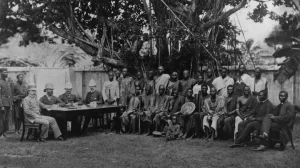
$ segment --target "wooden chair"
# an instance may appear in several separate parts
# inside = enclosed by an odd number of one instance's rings
[[[20,141],[23,141],[26,130],[27,129],[28,129],[27,134],[26,140],[28,140],[29,136],[31,132],[30,130],[34,130],[37,131],[38,129],[40,133],[41,131],[41,124],[34,124],[27,122],[26,121],[24,115],[24,111],[22,107],[21,117],[23,128],[21,139]]]

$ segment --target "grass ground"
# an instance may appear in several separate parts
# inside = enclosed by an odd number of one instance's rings
[[[233,142],[225,141],[206,142],[200,139],[186,140],[181,140],[166,142],[164,138],[156,138],[139,135],[109,135],[98,132],[86,137],[79,137],[71,138],[63,142],[50,140],[45,143],[38,143],[30,141],[19,142],[19,135],[14,135],[5,141],[0,141],[0,167],[38,167],[49,168],[72,167],[72,168],[91,167],[183,167],[245,167],[243,168],[254,167],[258,168],[263,167],[287,167],[291,168],[300,166],[300,120],[298,117],[294,132],[295,150],[293,150],[289,144],[287,150],[281,152],[273,149],[263,152],[256,152],[252,151],[252,147],[237,148],[231,149],[227,147]]]

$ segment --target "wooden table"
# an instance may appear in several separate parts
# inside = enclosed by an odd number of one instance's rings
[[[116,118],[117,116],[118,120],[121,115],[121,106],[111,105],[99,105],[96,107],[88,107],[84,105],[83,106],[79,106],[79,107],[75,109],[71,108],[65,108],[61,107],[52,109],[44,109],[42,113],[44,114],[42,115],[50,116],[57,119],[62,119],[63,121],[63,123],[67,123],[68,119],[80,116],[88,116],[95,117],[100,115],[98,114],[115,113],[116,113]],[[60,128],[64,137],[65,138],[66,138],[67,126],[67,124],[64,124],[62,128]],[[119,121],[117,121],[116,126],[116,132],[119,133],[121,129],[121,126]]]

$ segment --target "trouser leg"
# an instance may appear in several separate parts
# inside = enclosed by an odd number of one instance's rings
[[[4,122],[5,120],[4,125],[4,132],[10,131],[9,130],[9,117],[10,107],[5,107],[5,112],[6,110],[5,115],[5,117]]]
[[[0,110],[0,136],[5,132],[4,129],[5,131],[4,127],[5,128],[4,124],[5,126],[5,119],[6,111],[4,110]]]
[[[85,116],[84,124],[82,129],[82,133],[87,133],[88,129],[88,126],[90,122],[91,118],[90,116]]]
[[[251,134],[250,133],[254,131],[255,130],[259,130],[261,126],[261,122],[255,121],[248,123],[245,127],[236,140],[235,144],[236,142],[237,144],[240,143],[244,142],[247,136]]]
[[[40,118],[36,118],[34,122],[34,123],[38,124],[42,124],[40,136],[40,138],[46,139],[48,137],[49,125],[49,121],[41,117]]]

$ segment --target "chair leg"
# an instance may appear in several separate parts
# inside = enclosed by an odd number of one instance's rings
[[[32,128],[29,128],[27,134],[26,140],[30,139],[29,138],[29,136],[32,132]]]
[[[26,130],[24,126],[23,129],[21,139],[20,141],[24,141],[23,140],[25,134],[25,130]]]

